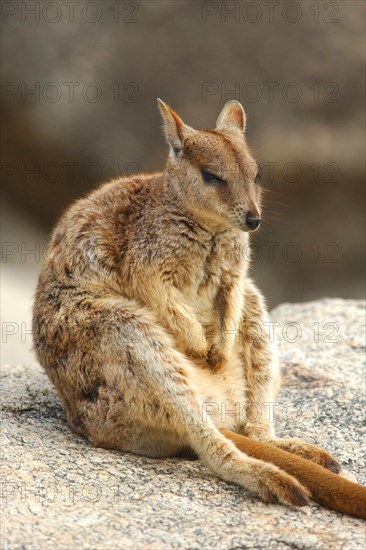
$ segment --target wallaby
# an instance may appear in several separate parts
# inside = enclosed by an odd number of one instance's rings
[[[263,298],[248,275],[249,259],[248,253],[249,233],[260,225],[261,194],[259,169],[245,140],[246,115],[239,101],[228,101],[219,115],[215,129],[198,131],[185,124],[169,106],[158,100],[170,154],[163,172],[133,175],[106,183],[72,205],[61,218],[53,232],[36,292],[33,316],[34,347],[39,361],[56,387],[65,408],[70,428],[97,446],[153,457],[166,457],[194,453],[219,477],[242,486],[267,501],[304,505],[323,473],[336,479],[340,477],[326,471],[340,472],[342,466],[327,451],[297,439],[277,439],[266,405],[274,402],[279,379],[276,351],[265,329],[267,314]],[[303,477],[304,485],[286,471],[286,455],[293,467],[291,473],[297,477],[296,455],[320,465],[313,476]],[[274,464],[279,460],[282,470]]]

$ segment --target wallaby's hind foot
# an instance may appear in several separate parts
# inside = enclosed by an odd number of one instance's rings
[[[268,443],[243,436],[222,428],[221,433],[236,444],[237,448],[251,457],[269,462],[276,465],[290,474],[295,476],[311,491],[311,498],[317,502],[333,510],[347,514],[353,517],[366,519],[366,488],[318,465],[295,454],[283,450]]]
[[[251,439],[263,442],[310,461],[323,467],[337,474],[342,473],[342,466],[337,459],[324,449],[315,445],[308,443],[297,437],[291,438],[280,438],[275,436],[274,433],[269,430],[266,424],[262,425],[254,425],[250,423],[247,423],[243,432],[241,434]]]
[[[307,443],[298,438],[291,438],[287,439],[277,438],[272,440],[268,440],[267,442],[276,447],[283,450],[315,463],[338,474],[342,471],[342,466],[329,452],[315,445]]]
[[[265,502],[272,503],[280,502],[283,503],[301,507],[309,504],[310,492],[293,477],[285,472],[267,463],[262,462],[264,465],[259,475],[258,482],[258,493]]]
[[[207,427],[201,426],[198,431],[202,431],[196,450],[201,459],[205,463],[220,477],[227,481],[236,483],[268,503],[280,502],[286,504],[301,506],[308,504],[310,495],[309,491],[296,479],[273,464],[259,460],[241,452],[225,437],[216,431],[207,434]],[[190,442],[195,448],[195,440]]]

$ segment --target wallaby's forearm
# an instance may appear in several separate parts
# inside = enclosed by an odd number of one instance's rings
[[[195,315],[191,307],[184,303],[178,290],[172,286],[168,286],[155,276],[151,274],[148,285],[141,284],[139,292],[143,301],[155,311],[161,322],[174,337],[181,351],[191,357],[199,359],[204,359],[207,355],[207,344],[202,326]]]

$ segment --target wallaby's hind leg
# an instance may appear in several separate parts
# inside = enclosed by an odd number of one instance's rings
[[[183,355],[172,347],[172,342],[168,334],[155,323],[150,313],[141,309],[132,315],[116,300],[115,304],[108,303],[108,310],[101,311],[97,345],[94,345],[89,357],[84,357],[83,361],[100,364],[99,379],[103,381],[93,399],[83,404],[80,400],[76,405],[79,423],[83,425],[88,438],[96,445],[129,451],[150,456],[165,456],[185,447],[190,447],[212,471],[225,480],[239,484],[269,502],[280,501],[300,506],[307,503],[307,492],[297,480],[273,465],[247,456],[219,432],[210,418],[204,419],[200,388],[194,386],[190,381],[192,370],[198,368]],[[125,326],[129,324],[129,333],[133,335],[134,342],[123,343]],[[103,351],[104,340],[108,340],[108,354]],[[93,320],[95,323],[95,303]]]
[[[275,347],[271,344],[268,329],[263,323],[268,320],[262,298],[254,286],[248,285],[246,291],[244,316],[241,323],[241,354],[244,365],[246,379],[247,401],[247,422],[239,432],[253,439],[262,440],[286,451],[312,461],[336,473],[340,472],[342,468],[340,464],[330,453],[319,447],[305,442],[298,438],[285,439],[276,437],[273,424],[270,420],[268,405],[275,402],[276,392],[276,381],[279,377]]]

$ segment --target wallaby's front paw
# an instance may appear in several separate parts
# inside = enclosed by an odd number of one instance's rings
[[[194,347],[194,348],[190,346],[186,348],[186,355],[191,358],[197,360],[206,360],[207,352],[207,347],[205,346],[198,347]]]
[[[285,472],[271,465],[266,465],[261,471],[258,477],[257,488],[259,494],[264,501],[271,503],[281,502],[286,504],[290,504],[296,506],[304,506],[309,504],[309,497],[311,496],[308,490],[293,477]]]
[[[207,356],[207,363],[210,368],[215,371],[219,370],[222,366],[223,367],[226,362],[226,356],[222,350],[217,346],[214,343],[209,350]]]
[[[282,439],[280,438],[270,442],[277,447],[311,461],[322,466],[327,469],[328,469],[337,474],[342,471],[342,466],[332,455],[325,450],[312,444],[307,443],[298,438]]]

